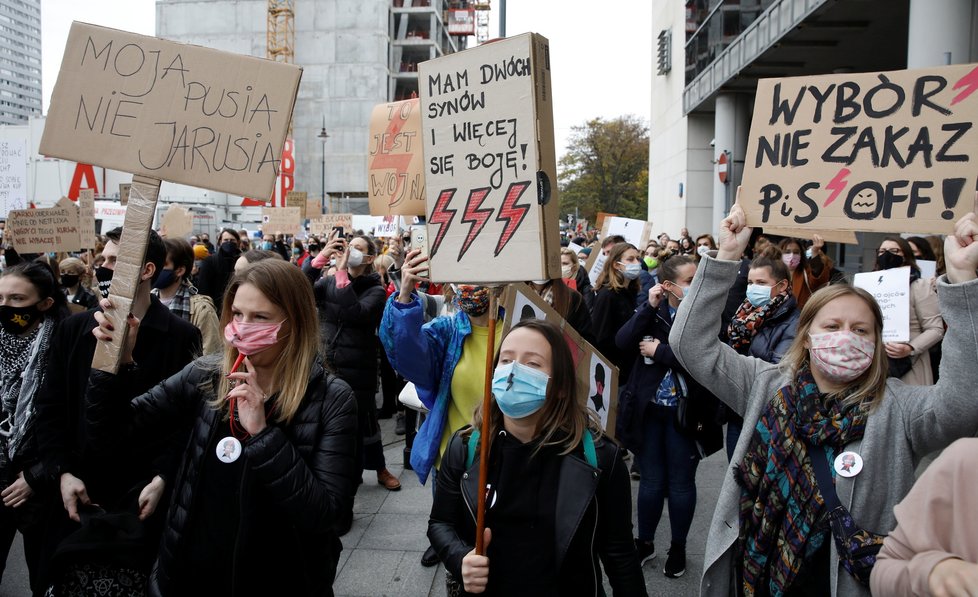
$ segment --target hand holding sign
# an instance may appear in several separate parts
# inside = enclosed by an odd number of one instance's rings
[[[978,269],[978,221],[974,212],[964,215],[955,225],[954,234],[947,237],[945,241],[945,260],[948,280],[953,283],[960,283],[976,279],[976,269]]]

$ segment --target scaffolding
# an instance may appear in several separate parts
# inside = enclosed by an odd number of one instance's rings
[[[294,0],[268,0],[267,19],[267,58],[279,62],[294,63],[295,30],[294,21]]]

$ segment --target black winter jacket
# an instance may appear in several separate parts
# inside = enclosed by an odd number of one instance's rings
[[[581,449],[561,458],[555,518],[554,539],[555,558],[561,583],[558,593],[562,595],[604,595],[599,557],[616,596],[642,597],[647,594],[632,535],[630,483],[621,448],[607,438],[595,441],[598,469],[587,463]],[[448,570],[460,581],[462,559],[474,546],[477,495],[479,491],[479,458],[466,471],[467,441],[458,431],[446,449],[436,480],[437,484],[427,535]],[[490,469],[495,453],[490,450]],[[490,583],[493,568],[490,563]]]
[[[339,513],[350,510],[360,469],[356,459],[356,403],[348,384],[328,373],[317,363],[312,370],[304,399],[290,423],[269,422],[267,429],[244,442],[242,457],[247,461],[240,488],[240,514],[231,591],[235,595],[270,594],[305,596],[331,596],[341,545],[334,528]],[[180,577],[187,563],[182,560],[200,470],[210,442],[216,433],[226,433],[227,421],[207,403],[214,398],[219,375],[212,360],[199,359],[171,378],[130,402],[118,398],[127,393],[124,377],[93,371],[89,388],[87,419],[94,450],[112,450],[120,435],[112,430],[128,429],[127,439],[135,445],[151,435],[191,423],[191,437],[176,476],[166,482],[173,487],[173,493],[159,554],[148,584],[151,595],[173,595],[176,587],[193,580]]]
[[[606,286],[596,292],[591,317],[595,340],[595,347],[619,369],[619,387],[623,386],[629,378],[633,360],[633,355],[619,349],[615,341],[615,337],[619,330],[632,316],[635,311],[637,292],[630,287],[615,291]]]

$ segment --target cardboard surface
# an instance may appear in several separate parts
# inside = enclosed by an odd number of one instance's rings
[[[816,230],[791,228],[793,229],[770,227],[766,226],[762,228],[765,235],[771,235],[812,240],[815,234],[820,235],[824,241],[837,243],[858,245],[859,242],[854,231],[848,231]]]
[[[8,215],[5,232],[5,239],[20,253],[72,252],[82,250],[82,243],[79,231],[79,210],[72,200],[63,197],[54,207],[11,211]]]
[[[310,233],[319,236],[327,236],[335,226],[343,227],[345,233],[352,232],[353,226],[353,219],[352,214],[325,214],[310,221]]]
[[[549,42],[537,34],[522,34],[422,63],[418,66],[425,163],[426,206],[431,280],[437,282],[497,283],[559,277],[559,209],[553,127],[553,98],[550,85]]]
[[[502,322],[502,338],[506,335],[513,325],[525,318],[532,317],[549,321],[560,327],[574,360],[577,397],[597,414],[607,435],[614,437],[618,397],[618,369],[594,347],[586,341],[548,304],[528,284],[520,283],[508,286],[502,298],[505,316]],[[603,387],[599,393],[595,379],[595,372],[599,365],[603,371],[597,375],[604,377]]]
[[[949,234],[955,221],[973,208],[972,195],[978,176],[978,131],[974,127],[978,114],[978,65],[970,64],[913,70],[759,80],[748,146],[740,200],[751,226],[815,229]]]
[[[79,193],[78,202],[80,247],[83,249],[95,249],[97,238],[94,213],[95,209],[94,189],[82,189]]]
[[[167,207],[166,211],[161,219],[161,225],[160,234],[165,238],[181,238],[186,239],[191,233],[193,229],[193,218],[191,213],[181,206],[172,204]]]
[[[6,218],[10,211],[27,209],[29,205],[28,199],[27,176],[28,151],[26,139],[0,139],[0,218]]]
[[[307,219],[311,219],[316,218],[322,215],[322,209],[321,198],[315,196],[315,198],[306,198],[305,217]]]
[[[74,21],[70,29],[61,68],[53,93],[39,153],[150,177],[243,196],[271,197],[273,190],[302,70],[298,66],[163,40]]]
[[[278,234],[297,235],[301,229],[300,211],[298,207],[270,208],[262,208],[262,231],[266,234]]]
[[[300,218],[303,222],[307,217],[307,193],[302,191],[288,191],[285,200],[286,207],[294,207],[299,209]]]
[[[881,309],[883,316],[883,342],[907,342],[910,338],[909,324],[910,314],[910,267],[902,267],[882,271],[858,273],[854,275],[853,286],[862,288],[874,296]]]
[[[131,189],[131,183],[120,183],[119,187],[120,201],[120,205],[123,206],[127,205]]]
[[[398,215],[425,215],[425,169],[421,136],[422,132],[420,100],[416,98],[392,103],[378,104],[371,112],[368,169],[368,193],[370,214],[379,216]]]

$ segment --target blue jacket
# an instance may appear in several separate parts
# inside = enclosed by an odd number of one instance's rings
[[[455,368],[461,356],[465,338],[471,334],[471,324],[467,315],[460,311],[453,316],[438,317],[425,325],[423,310],[417,293],[412,293],[414,300],[407,304],[398,302],[396,293],[389,298],[379,328],[380,338],[393,369],[416,386],[419,398],[430,411],[415,438],[411,454],[411,465],[423,485],[437,457],[447,419],[447,410],[451,396],[451,383]]]

